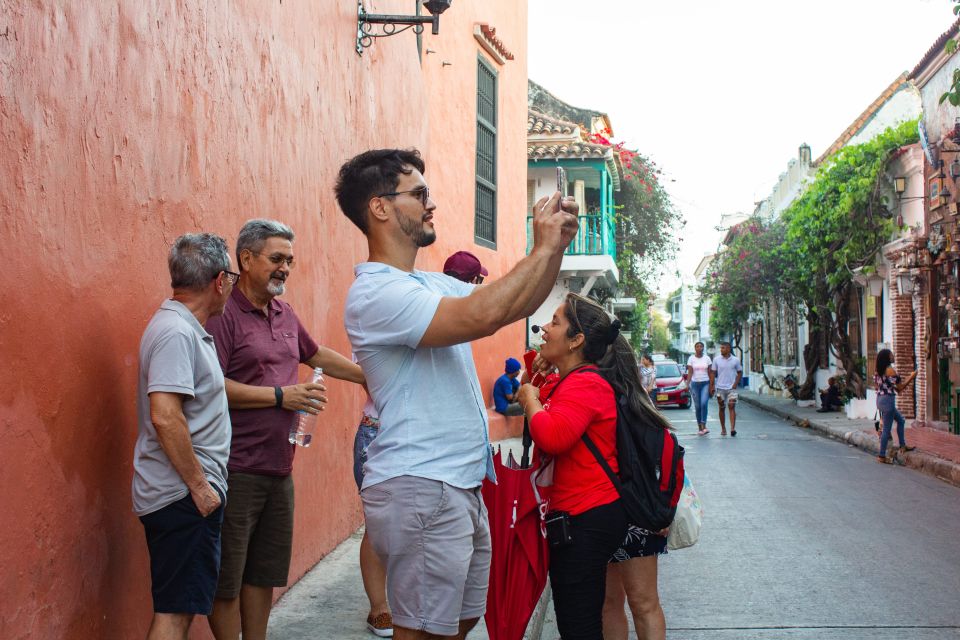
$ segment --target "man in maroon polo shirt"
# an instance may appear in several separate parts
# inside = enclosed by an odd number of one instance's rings
[[[316,414],[326,402],[324,385],[309,383],[297,384],[299,364],[323,368],[325,375],[358,383],[365,381],[359,366],[343,356],[316,343],[301,324],[290,305],[277,299],[283,292],[294,262],[292,229],[277,221],[257,219],[248,221],[239,233],[236,250],[240,276],[221,317],[211,318],[205,328],[213,336],[224,375],[233,431],[228,468],[228,493],[223,525],[221,570],[210,625],[217,640],[236,640],[242,631],[244,640],[265,639],[274,587],[286,586],[291,554],[293,526],[293,483],[291,475],[295,448],[287,439],[298,410]]]

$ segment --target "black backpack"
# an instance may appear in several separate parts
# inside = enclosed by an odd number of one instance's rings
[[[684,482],[684,450],[673,432],[650,425],[636,424],[625,417],[629,415],[626,398],[618,397],[616,434],[619,475],[614,473],[592,440],[584,432],[582,439],[601,465],[619,493],[629,521],[640,528],[655,532],[667,527],[672,523]],[[593,373],[600,374],[594,369],[584,369]]]

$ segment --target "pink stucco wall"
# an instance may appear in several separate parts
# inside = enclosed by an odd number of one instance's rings
[[[134,442],[137,348],[144,325],[168,291],[165,257],[169,242],[180,233],[205,229],[225,235],[232,247],[243,220],[257,216],[281,218],[296,230],[298,263],[286,296],[316,337],[332,348],[349,354],[341,314],[354,263],[366,257],[362,238],[337,209],[330,190],[338,167],[345,158],[372,146],[418,146],[426,155],[429,182],[439,204],[437,225],[440,241],[422,255],[421,268],[438,268],[447,254],[458,248],[474,249],[496,277],[523,255],[525,191],[526,4],[503,0],[480,3],[458,2],[443,18],[440,36],[424,35],[425,45],[438,51],[419,61],[410,32],[381,41],[361,57],[354,52],[355,6],[350,2],[243,1],[230,3],[137,1],[93,2],[0,0],[0,78],[0,227],[6,267],[0,297],[0,352],[2,356],[0,498],[0,638],[127,638],[144,636],[150,615],[148,564],[141,526],[130,510],[131,454]],[[298,501],[292,578],[297,578],[361,523],[350,471],[351,441],[362,398],[349,384],[332,383],[331,408],[324,416],[326,440],[298,453],[295,474]],[[500,238],[497,252],[474,247],[472,239],[476,55],[473,23],[491,22],[517,59],[500,68]],[[506,353],[518,353],[523,331],[516,325],[477,345],[477,363],[487,393]],[[409,12],[412,2],[375,2],[375,12]],[[210,637],[204,620],[195,623],[192,638]]]

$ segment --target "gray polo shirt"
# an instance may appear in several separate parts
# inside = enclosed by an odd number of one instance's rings
[[[161,509],[188,495],[188,488],[160,446],[150,415],[149,394],[155,392],[169,392],[184,396],[183,409],[189,428],[194,451],[210,483],[226,495],[227,463],[230,449],[231,429],[224,379],[212,338],[183,303],[166,299],[150,321],[141,340],[139,356],[139,377],[137,403],[139,431],[134,453],[134,473],[132,487],[134,513],[141,516]]]
[[[737,378],[737,374],[743,370],[739,359],[731,354],[730,356],[726,357],[719,355],[713,360],[712,368],[716,373],[715,383],[716,389],[725,390],[733,389]]]

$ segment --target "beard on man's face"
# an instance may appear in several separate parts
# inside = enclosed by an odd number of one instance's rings
[[[266,286],[268,292],[273,296],[277,296],[282,295],[285,291],[285,281],[287,276],[280,272],[271,273],[271,277]]]
[[[402,214],[397,216],[398,223],[401,230],[414,241],[415,245],[419,248],[425,247],[431,245],[436,239],[436,234],[435,230],[426,226],[424,219],[429,214],[425,212],[418,221],[407,217]]]

